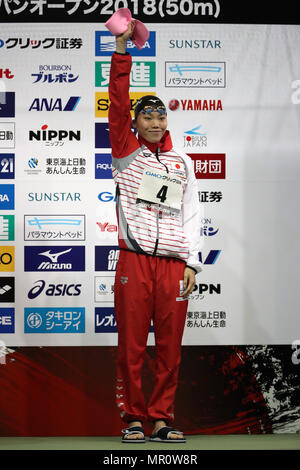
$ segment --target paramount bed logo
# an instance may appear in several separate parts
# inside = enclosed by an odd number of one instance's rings
[[[165,86],[173,88],[223,88],[226,86],[225,71],[225,62],[165,62]]]

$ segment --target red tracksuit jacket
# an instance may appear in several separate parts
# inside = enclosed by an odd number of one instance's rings
[[[117,214],[119,226],[119,248],[152,255],[177,257],[183,260],[197,272],[202,270],[198,255],[200,246],[200,208],[197,191],[197,184],[191,159],[185,154],[174,150],[172,144],[170,133],[166,131],[159,145],[146,143],[141,136],[137,138],[131,129],[131,122],[129,88],[129,81],[132,59],[129,54],[124,55],[116,53],[112,55],[109,91],[110,102],[109,115],[109,127],[112,152],[112,161],[113,175],[117,188]],[[180,213],[168,210],[161,211],[139,201],[138,194],[143,174],[148,170],[167,172],[170,177],[174,176],[182,181],[183,193],[182,204]]]

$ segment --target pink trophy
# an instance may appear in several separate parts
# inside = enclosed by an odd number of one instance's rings
[[[134,27],[133,32],[131,39],[138,49],[142,49],[143,46],[149,37],[149,32],[145,25],[140,21],[136,19],[132,18],[131,11],[127,8],[120,8],[115,12],[105,24],[105,27],[115,36],[122,34],[127,30],[129,23],[132,23]]]

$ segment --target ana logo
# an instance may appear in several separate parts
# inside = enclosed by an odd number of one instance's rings
[[[30,107],[28,111],[61,111],[59,112],[66,111],[74,111],[78,104],[81,97],[75,96],[71,96],[64,106],[61,98],[35,98]]]
[[[41,246],[29,247],[25,246],[25,271],[85,271],[85,246],[68,246],[52,247],[49,250],[49,246]]]
[[[115,39],[109,31],[95,31],[95,56],[111,56],[115,50]],[[142,49],[139,49],[130,41],[127,42],[127,48],[130,49],[130,54],[133,56],[155,56],[156,47],[155,40],[156,39],[155,32],[151,31],[148,39],[143,46]]]
[[[28,292],[28,299],[34,299],[44,292],[48,296],[76,296],[80,295],[81,291],[82,284],[50,284],[45,290],[46,284],[45,280],[40,280],[35,282],[36,285]]]
[[[13,154],[0,154],[0,179],[14,179],[15,175],[14,170],[15,164],[14,166],[15,159],[15,155]]]
[[[199,252],[199,261],[204,264],[215,264],[221,252],[221,250],[210,250],[210,251],[206,257],[203,256],[202,252]]]

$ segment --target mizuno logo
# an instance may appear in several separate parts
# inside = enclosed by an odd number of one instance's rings
[[[58,257],[62,255],[71,251],[72,249],[71,247],[70,249],[57,253],[50,254],[50,250],[38,254],[41,255],[48,257],[51,261],[53,263],[57,263],[58,261]]]

